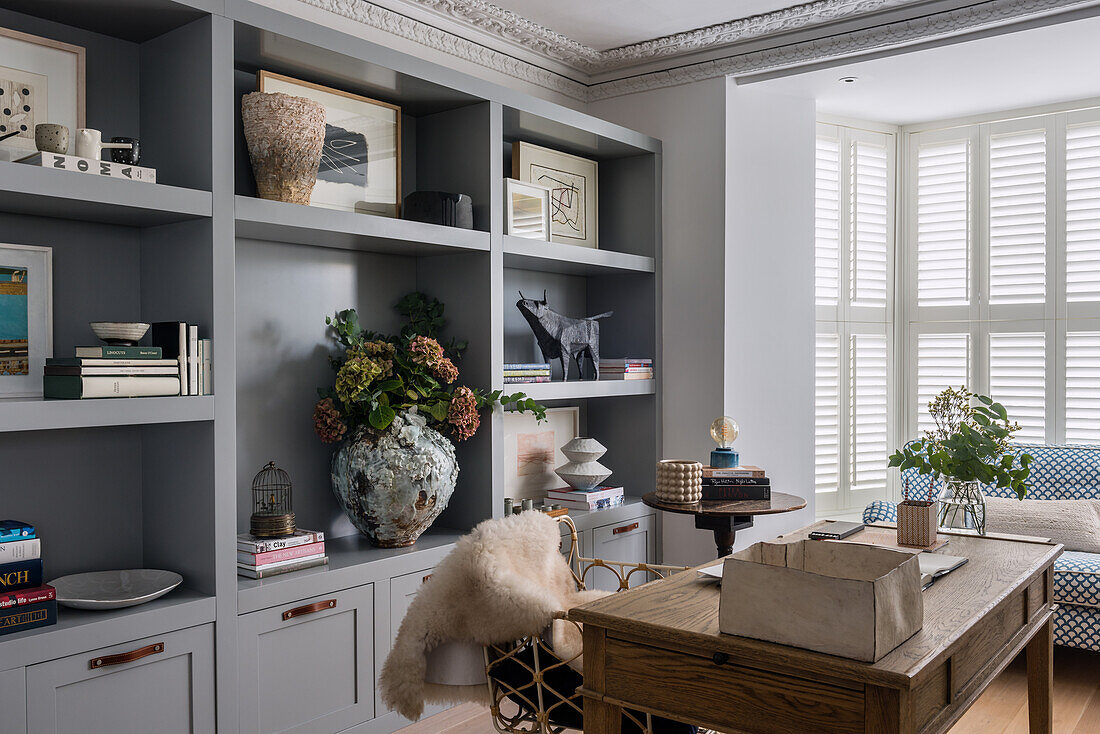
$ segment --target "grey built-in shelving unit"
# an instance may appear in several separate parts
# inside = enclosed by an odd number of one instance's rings
[[[502,387],[502,364],[539,358],[533,337],[514,306],[518,291],[548,292],[554,306],[569,314],[617,312],[602,328],[604,356],[660,356],[661,144],[652,138],[246,0],[4,0],[0,25],[87,48],[87,124],[111,135],[137,135],[159,181],[152,185],[0,163],[0,241],[54,248],[54,350],[59,356],[92,339],[86,322],[97,319],[178,320],[193,323],[214,340],[214,396],[78,401],[0,400],[0,515],[33,521],[41,532],[48,577],[109,568],[158,567],[182,572],[185,585],[155,603],[113,612],[61,611],[55,626],[0,637],[0,731],[10,732],[390,732],[407,722],[385,710],[374,691],[377,674],[411,596],[463,531],[502,511],[503,436],[499,411],[459,451],[462,473],[449,509],[414,548],[373,549],[344,520],[329,489],[329,448],[314,438],[310,417],[316,388],[331,378],[323,316],[353,305],[373,330],[396,329],[395,299],[417,288],[445,301],[452,333],[470,342],[461,370],[467,384]],[[468,192],[474,203],[473,231],[259,200],[256,194],[239,118],[240,97],[253,90],[262,68],[401,105],[403,189]],[[655,381],[532,384],[526,392],[549,405],[579,405],[583,431],[607,445],[606,463],[631,497],[625,506],[600,513],[575,513],[586,553],[656,560],[658,519],[636,499],[650,489],[660,443],[660,364]],[[511,144],[521,139],[599,161],[599,250],[504,237],[503,178],[511,170]],[[328,531],[330,566],[254,582],[236,577],[234,536],[248,527],[250,478],[269,459],[291,473],[298,525]],[[131,663],[92,671],[87,661],[159,642],[164,650]],[[281,616],[286,609],[332,598],[336,607],[287,622]]]

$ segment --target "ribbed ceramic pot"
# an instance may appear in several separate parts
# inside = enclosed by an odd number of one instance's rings
[[[656,497],[663,502],[680,503],[694,503],[702,500],[702,465],[699,461],[670,459],[658,462],[656,469]]]
[[[255,92],[244,96],[241,105],[243,128],[260,198],[303,204],[309,204],[316,178],[326,131],[325,110],[321,104],[305,98],[278,93]]]
[[[572,488],[582,490],[593,489],[611,475],[611,471],[597,461],[606,453],[606,448],[595,439],[584,437],[577,437],[561,447],[561,451],[570,461],[557,469],[555,473]]]
[[[333,491],[343,510],[357,529],[379,547],[392,548],[412,545],[446,508],[455,488],[459,470],[453,445],[449,439],[427,425],[423,417],[413,412],[401,412],[384,434],[377,438],[362,430],[342,445],[333,456],[331,470]]]

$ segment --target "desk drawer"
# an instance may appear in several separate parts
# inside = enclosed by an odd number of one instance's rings
[[[711,713],[711,718],[697,723],[723,730],[734,730],[754,734],[786,732],[813,732],[817,734],[847,734],[864,732],[864,696],[862,691],[837,687],[824,683],[737,666],[733,659],[721,665],[705,657],[667,650],[609,637],[607,641],[606,695],[612,699],[630,701],[645,700],[651,708],[672,718],[693,719],[701,708]],[[704,707],[699,702],[712,702]]]

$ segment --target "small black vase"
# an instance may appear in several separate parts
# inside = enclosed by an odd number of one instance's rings
[[[113,137],[110,142],[117,143],[131,143],[132,149],[111,149],[110,154],[111,160],[116,163],[127,165],[138,165],[140,160],[140,152],[139,139],[132,137]]]

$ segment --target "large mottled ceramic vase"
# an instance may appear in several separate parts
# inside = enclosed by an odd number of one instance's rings
[[[398,413],[391,425],[380,438],[375,438],[362,431],[341,446],[333,456],[331,471],[333,491],[342,508],[356,528],[380,548],[411,546],[445,509],[454,491],[459,470],[453,445],[446,437],[426,425],[424,418],[414,412]]]
[[[308,205],[317,176],[326,129],[325,109],[322,105],[309,99],[278,93],[255,92],[244,96],[241,102],[243,127],[256,181],[258,195],[262,198]]]
[[[606,448],[595,439],[578,436],[560,448],[562,452],[570,461],[554,471],[556,474],[572,488],[580,490],[592,490],[611,475],[611,471],[597,461],[606,453]]]

